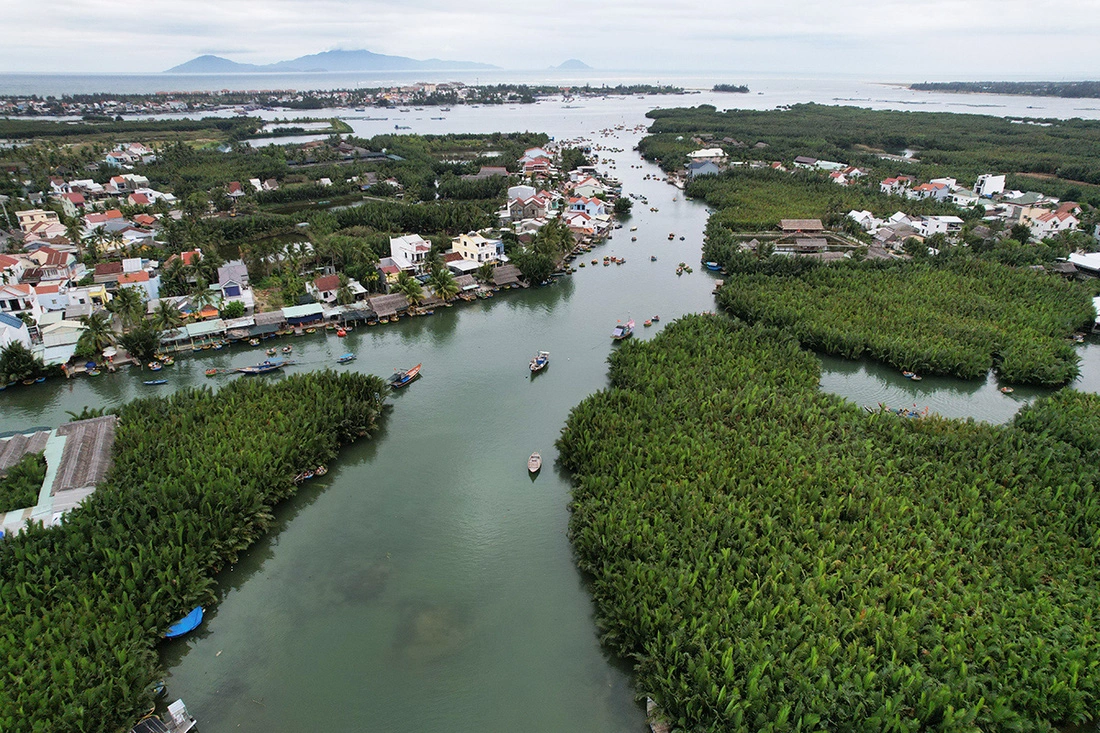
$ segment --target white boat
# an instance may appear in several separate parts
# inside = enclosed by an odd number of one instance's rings
[[[535,474],[540,471],[542,464],[542,460],[541,456],[537,451],[530,456],[528,463],[528,470],[530,474]]]
[[[530,361],[530,370],[532,373],[536,373],[548,366],[550,353],[547,351],[539,351],[537,355]]]

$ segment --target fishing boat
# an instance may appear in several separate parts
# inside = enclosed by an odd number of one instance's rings
[[[349,352],[337,357],[336,361],[341,364],[348,363],[352,361],[356,358],[355,354]]]
[[[98,369],[92,369],[87,371],[87,375],[90,376],[97,376],[101,374],[101,371]]]
[[[537,451],[529,457],[527,466],[530,474],[536,474],[541,470],[542,462],[542,457]]]
[[[205,375],[208,377],[214,376],[218,374],[218,369],[214,368],[210,368],[205,370]]]
[[[643,322],[643,327],[648,327],[652,326],[652,319],[648,319]]]
[[[1014,392],[1014,388],[1007,386],[1003,386],[1005,387],[1001,387],[999,391],[1003,394],[1011,394]]]
[[[277,354],[277,349],[273,347],[266,350],[266,354],[269,356],[273,356]]]
[[[613,340],[617,341],[626,339],[632,335],[635,327],[635,321],[632,319],[625,324],[619,324],[614,328],[611,336]]]
[[[130,733],[189,733],[197,724],[195,718],[188,712],[182,699],[178,699],[167,706],[167,718],[163,719],[158,715],[150,713],[140,720],[130,729]]]
[[[539,351],[536,356],[530,361],[530,371],[534,374],[544,369],[548,366],[550,353],[547,351]]]
[[[257,338],[252,338],[247,342],[251,346],[256,346],[260,344],[260,340]]]
[[[720,263],[713,261],[707,261],[703,263],[707,269],[712,271],[716,271],[720,270]]]
[[[285,354],[289,354],[292,353],[293,349],[292,345],[287,345],[282,348],[282,352]]]
[[[343,338],[346,337],[347,333],[345,329],[342,328],[337,330],[336,334],[339,338]]]
[[[161,370],[162,366],[161,362],[154,361],[147,364],[148,368],[152,371],[157,371]]]
[[[657,256],[653,255],[652,254],[650,258],[651,262],[656,262],[657,260]]]
[[[165,356],[161,361],[164,366],[170,366],[174,364],[174,358],[170,356]]]
[[[921,377],[916,374],[917,373],[910,371],[906,370],[902,372],[902,376],[913,381],[920,381]]]
[[[199,606],[171,625],[165,634],[165,638],[175,638],[183,635],[198,627],[202,621],[204,612],[203,607]]]
[[[158,379],[156,380],[147,380],[143,382],[144,385],[149,386],[168,384],[166,379]]]
[[[419,377],[422,364],[418,364],[411,369],[404,371],[400,370],[396,370],[389,380],[389,384],[391,388],[396,389],[404,387]]]
[[[282,359],[266,360],[256,365],[237,368],[235,371],[239,373],[250,375],[266,374],[280,369],[293,363],[288,360]]]

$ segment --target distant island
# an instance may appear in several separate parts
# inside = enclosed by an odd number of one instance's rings
[[[910,84],[909,89],[919,91],[930,91],[968,93],[980,93],[1071,98],[1100,98],[1100,81],[1048,82],[987,82],[927,82]]]
[[[557,66],[550,67],[551,69],[562,70],[592,70],[593,67],[577,59],[569,59]]]
[[[711,90],[715,92],[740,93],[747,93],[750,91],[748,87],[744,85],[721,84],[716,84]]]
[[[265,65],[239,63],[219,56],[203,55],[169,69],[162,73],[177,74],[303,72],[388,71],[403,70],[467,70],[500,68],[489,64],[463,61],[452,61],[436,59],[420,60],[404,57],[378,54],[365,50],[334,50],[299,57],[294,59]]]

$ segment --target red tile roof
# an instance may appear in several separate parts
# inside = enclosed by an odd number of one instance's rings
[[[314,280],[314,285],[317,290],[321,292],[337,290],[340,286],[339,275],[326,275],[318,278]]]
[[[113,262],[101,263],[95,266],[94,275],[98,276],[109,275],[121,275],[123,271],[123,266],[121,262],[117,261]]]
[[[149,273],[143,269],[135,272],[121,274],[118,280],[120,285],[125,284],[147,282],[150,280]]]

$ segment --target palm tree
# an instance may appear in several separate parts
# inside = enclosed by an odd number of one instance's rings
[[[220,305],[221,297],[219,293],[210,289],[206,281],[200,278],[197,282],[191,294],[191,301],[196,310],[196,314],[206,306],[212,305],[220,309]]]
[[[340,284],[336,292],[336,302],[341,305],[346,305],[354,302],[354,294],[350,288],[349,279],[345,274],[341,273],[338,275]]]
[[[98,311],[86,316],[81,316],[80,321],[85,326],[85,330],[79,338],[78,347],[82,345],[86,346],[92,351],[99,353],[115,343],[115,333],[111,325],[109,314],[105,311]]]
[[[173,303],[162,299],[157,304],[153,317],[153,322],[156,327],[163,331],[171,331],[183,324],[183,319],[178,309]]]
[[[496,264],[490,261],[488,261],[481,264],[475,274],[475,277],[483,283],[491,283],[495,274]]]
[[[420,282],[409,275],[407,271],[402,271],[399,275],[395,288],[397,292],[403,294],[410,303],[415,304],[419,303],[424,297],[423,289]]]
[[[432,290],[439,298],[445,302],[449,301],[457,295],[460,289],[454,276],[449,270],[443,268],[435,270],[429,278],[428,283]]]
[[[134,287],[120,287],[108,305],[108,310],[121,318],[125,330],[133,327],[136,323],[140,322],[145,312],[145,301],[142,294]]]

